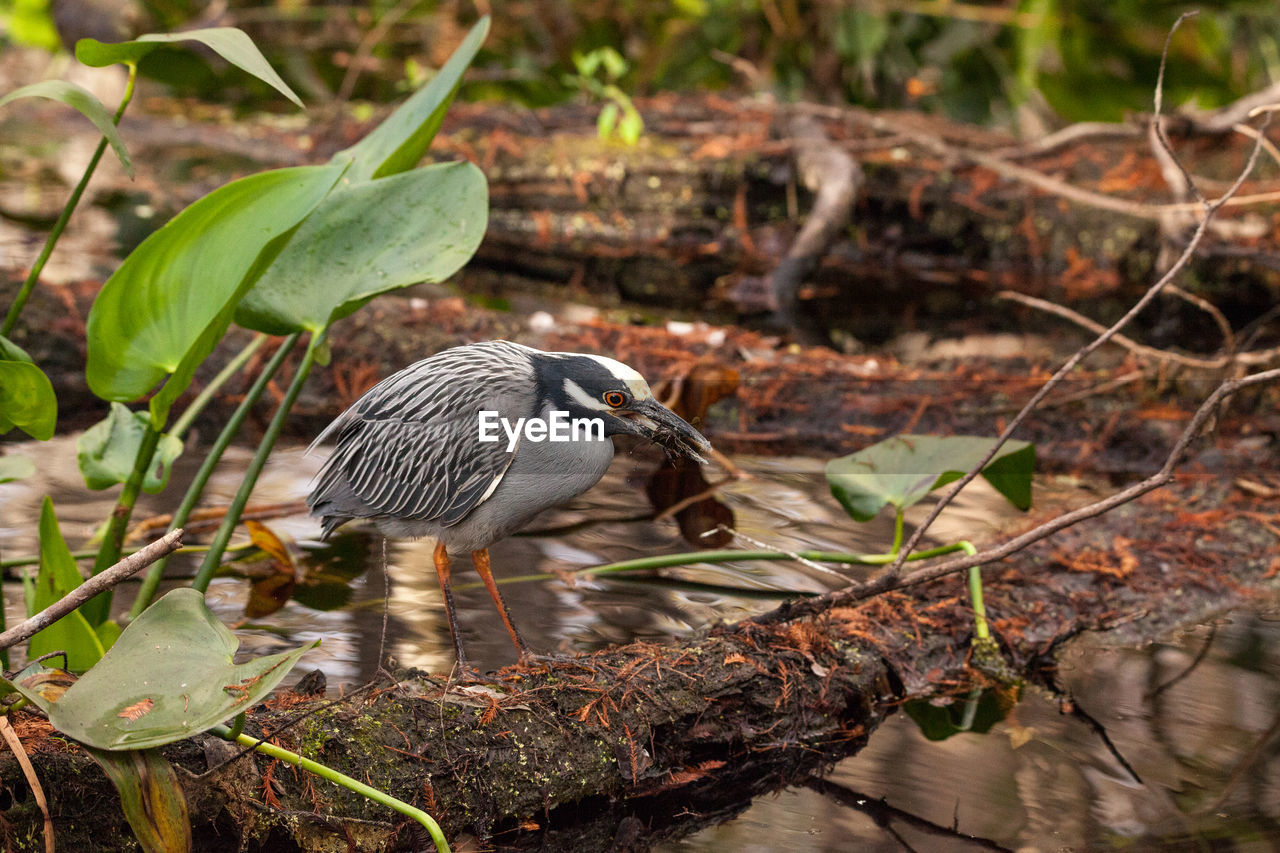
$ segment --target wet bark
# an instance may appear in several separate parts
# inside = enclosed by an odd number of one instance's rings
[[[498,686],[464,689],[412,672],[330,707],[293,693],[280,696],[252,715],[248,727],[431,811],[454,841],[473,835],[500,849],[634,850],[721,820],[744,808],[754,795],[804,780],[861,746],[878,724],[912,694],[959,695],[991,679],[970,667],[967,606],[958,577],[800,620],[765,626],[750,622],[715,628],[675,645],[634,644],[527,672],[503,671]],[[1249,520],[1266,502],[1235,490],[1224,480],[1187,480],[985,570],[987,607],[1006,660],[1016,672],[1045,677],[1057,645],[1084,630],[1113,626],[1133,637],[1149,637],[1231,606],[1276,595],[1273,535]],[[232,752],[224,743],[203,736],[165,749],[183,775],[199,849],[271,850],[424,849],[424,836],[381,807],[266,759],[248,757],[197,778]],[[95,766],[76,748],[27,728],[24,738],[49,795],[61,849],[133,850],[117,801]],[[12,756],[0,757],[5,835],[14,850],[39,849],[40,818]],[[1184,513],[1189,504],[1215,507],[1211,512]]]

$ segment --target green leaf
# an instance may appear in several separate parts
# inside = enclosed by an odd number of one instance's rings
[[[619,112],[619,108],[617,104],[613,102],[609,102],[603,106],[597,118],[597,135],[599,139],[607,140],[612,134],[618,118]]]
[[[182,587],[168,593],[130,624],[100,662],[68,689],[57,702],[51,702],[30,685],[38,670],[30,666],[15,680],[20,692],[47,713],[52,724],[62,733],[89,746],[109,750],[138,749],[162,745],[202,732],[236,715],[265,698],[304,653],[318,644],[319,640],[295,650],[235,664],[232,659],[239,645],[234,635],[211,614],[200,592]]]
[[[109,619],[96,626],[95,631],[101,644],[104,649],[110,649],[122,634],[122,627],[115,621]]]
[[[192,351],[205,355],[222,335],[236,303],[302,219],[316,206],[342,174],[339,166],[276,169],[234,181],[192,204],[135,249],[103,286],[89,315],[87,377],[91,389],[106,400],[127,401],[142,396],[168,375],[175,374],[174,389],[166,385],[169,398],[176,397],[189,381]]]
[[[82,63],[94,67],[102,67],[118,63],[136,62],[159,46],[184,41],[195,41],[205,45],[229,62],[270,85],[300,107],[304,106],[298,97],[273,69],[247,34],[233,26],[193,30],[171,34],[145,34],[132,41],[116,43],[103,43],[91,38],[79,39],[75,49],[76,58]]]
[[[20,361],[34,364],[34,360],[20,347],[4,336],[0,336],[0,360],[13,361]]]
[[[338,189],[320,204],[240,304],[235,321],[250,328],[279,335],[305,330],[315,333],[352,312],[378,294],[423,281],[442,281],[468,261],[484,236],[488,213],[487,185],[482,173],[471,163],[451,163],[424,167],[399,175]]]
[[[40,564],[28,606],[29,613],[38,613],[66,596],[83,582],[73,557],[60,531],[51,499],[46,497],[43,503],[39,525],[40,543]],[[27,657],[33,659],[55,651],[66,651],[68,660],[68,668],[74,671],[87,670],[103,656],[104,648],[97,634],[81,612],[76,610],[31,637],[28,647]]]
[[[100,100],[90,92],[77,84],[58,80],[46,80],[20,88],[0,98],[0,106],[21,98],[38,97],[59,101],[76,109],[92,122],[108,141],[127,173],[132,179],[134,172],[129,155],[112,117]]]
[[[409,170],[417,164],[435,136],[468,68],[489,31],[490,19],[486,16],[481,18],[436,75],[357,144],[334,155],[332,162],[352,163],[346,178],[353,184]]]
[[[142,849],[148,853],[183,853],[192,849],[192,840],[187,803],[175,771],[166,758],[156,749],[113,751],[85,747],[90,756],[100,765],[119,793],[123,811]]]
[[[637,144],[643,132],[644,123],[642,117],[634,107],[630,107],[624,113],[623,117],[618,126],[619,138],[628,145],[633,146]]]
[[[131,474],[139,448],[148,427],[149,416],[141,412],[132,412],[122,404],[113,402],[108,416],[84,432],[77,440],[77,461],[89,490],[100,490],[125,482]],[[183,447],[181,440],[167,433],[161,437],[142,487],[145,492],[154,494],[164,490],[170,475],[172,462],[181,454]]]
[[[34,475],[36,471],[36,467],[34,463],[29,457],[9,454],[0,457],[0,483],[4,483],[24,479]]]
[[[0,360],[0,436],[16,426],[32,437],[42,441],[51,438],[56,427],[57,411],[56,395],[48,378],[38,367],[29,361],[9,360]]]
[[[957,480],[979,463],[996,441],[992,438],[953,436],[904,435],[891,438],[850,455],[833,460],[826,466],[826,474],[833,495],[856,521],[869,521],[887,504],[903,510],[923,499],[930,491]],[[1028,442],[1008,441],[983,471],[983,476],[1014,505],[1024,510],[1031,505],[1031,481],[1034,468],[1034,446]]]

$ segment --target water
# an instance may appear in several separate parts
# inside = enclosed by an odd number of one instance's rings
[[[839,763],[825,778],[825,789],[801,785],[758,799],[740,818],[660,848],[668,851],[757,850],[968,850],[984,846],[957,833],[1015,850],[1202,848],[1229,839],[1235,849],[1272,849],[1280,839],[1280,620],[1271,614],[1236,614],[1219,625],[1139,649],[1107,647],[1095,639],[1076,642],[1062,658],[1060,680],[1067,694],[1109,734],[1115,753],[1084,719],[1060,714],[1058,698],[1032,690],[988,734],[960,734],[938,743],[927,740],[906,714],[897,714],[874,733],[864,751]],[[635,639],[673,640],[717,621],[732,621],[775,606],[768,590],[823,591],[837,582],[819,570],[787,562],[665,570],[668,575],[705,584],[751,588],[754,594],[658,587],[617,578],[507,583],[503,589],[517,623],[535,649],[591,649]],[[249,583],[241,577],[218,578],[210,585],[210,607],[236,631],[245,653],[266,654],[322,638],[294,674],[322,668],[331,686],[360,684],[375,671],[380,649],[384,579],[381,537],[353,524],[322,548],[317,524],[303,514],[267,520],[271,530],[294,541],[306,579],[292,601],[268,617],[251,620],[244,615]],[[643,488],[657,458],[640,451],[620,454],[604,481],[569,507],[545,515],[533,526],[550,534],[513,537],[491,549],[497,577],[559,572],[656,553],[692,550],[673,522],[653,522]],[[721,490],[746,547],[878,551],[892,538],[890,522],[854,525],[829,495],[819,459],[736,459],[752,477]],[[65,533],[74,549],[110,511],[114,492],[88,493],[82,487],[70,438],[10,448],[36,458],[41,472],[34,481],[0,485],[0,545],[5,557],[34,552],[39,503],[51,493]],[[401,663],[440,673],[451,668],[452,650],[427,542],[388,542],[385,562],[392,589],[386,650]],[[455,571],[457,605],[467,651],[485,669],[511,663],[516,656],[491,602],[468,566]],[[938,540],[989,535],[993,525],[1021,518],[979,480],[936,528]],[[252,498],[255,505],[299,501],[321,460],[288,447],[274,453]],[[249,450],[234,449],[211,487],[210,504],[225,503],[236,490]],[[186,455],[166,496],[144,498],[134,518],[167,511],[200,458]],[[20,588],[11,581],[4,589],[10,621],[21,617]],[[1072,497],[1040,486],[1036,503],[1071,502]],[[1190,667],[1213,631],[1212,643],[1198,665],[1163,689],[1156,689]],[[173,572],[194,572],[196,557],[173,560]],[[123,586],[116,606],[127,608],[135,585]]]
[[[1097,849],[1275,850],[1280,834],[1280,613],[1237,613],[1213,626],[1202,626],[1170,641],[1140,648],[1112,647],[1095,638],[1075,642],[1062,657],[1060,676],[1070,695],[1106,732],[1116,748],[1113,752],[1091,724],[1060,712],[1059,702],[1038,692],[1026,697],[987,734],[960,734],[942,742],[929,742],[904,713],[881,726],[860,753],[837,764],[825,780],[866,800],[872,808],[861,809],[803,786],[758,799],[739,819],[663,848],[668,851],[861,850],[975,850],[984,846],[963,836],[976,836],[1002,848],[1047,851]],[[898,813],[877,811],[880,799]],[[1197,665],[1195,659],[1208,643],[1208,653]]]

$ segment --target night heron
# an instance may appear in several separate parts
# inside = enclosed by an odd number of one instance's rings
[[[373,520],[386,536],[435,537],[434,560],[459,666],[467,667],[456,619],[450,586],[450,555],[471,551],[473,563],[503,619],[524,664],[533,655],[513,623],[490,570],[488,546],[524,526],[539,513],[585,492],[603,476],[615,452],[611,435],[635,434],[697,461],[711,446],[699,432],[656,400],[639,372],[615,360],[597,355],[545,352],[503,340],[454,347],[411,365],[377,384],[324,430],[311,447],[333,438],[336,445],[317,476],[307,502],[313,515],[321,516],[324,538],[344,522],[357,518]]]

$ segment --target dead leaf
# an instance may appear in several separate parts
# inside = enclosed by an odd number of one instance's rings
[[[153,700],[149,698],[144,698],[120,711],[117,716],[128,720],[132,722],[137,720],[144,716],[153,709],[155,704]]]

